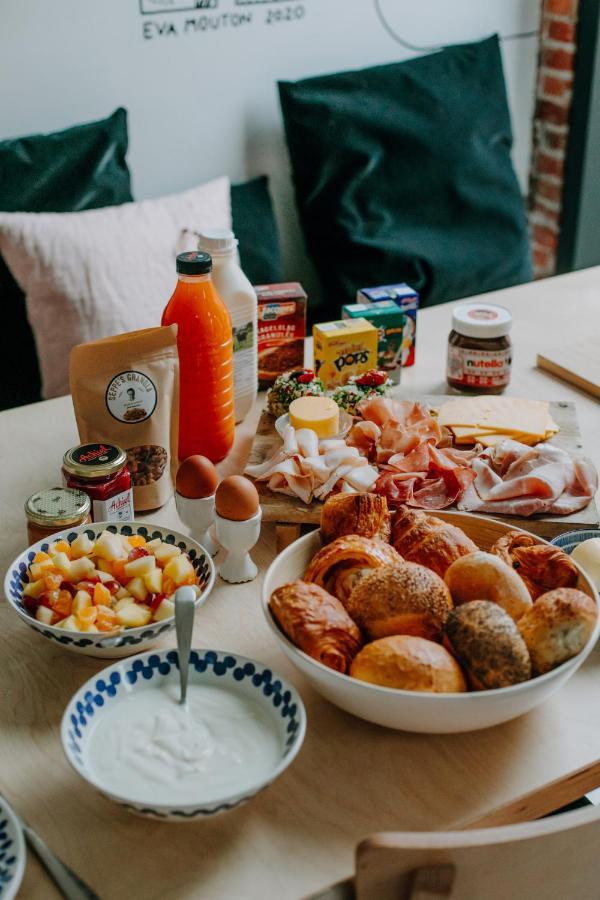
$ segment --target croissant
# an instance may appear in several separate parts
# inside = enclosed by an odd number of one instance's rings
[[[378,540],[357,535],[347,535],[338,538],[325,546],[314,556],[305,573],[304,580],[318,585],[324,588],[344,603],[361,577],[373,569],[382,566],[393,566],[402,564],[402,557],[388,544]]]
[[[510,531],[497,540],[491,549],[491,553],[500,557],[503,561],[516,570],[528,589],[534,601],[542,594],[550,590],[561,587],[576,587],[578,580],[578,570],[576,565],[564,551],[555,546],[536,542],[534,537],[519,531]]]
[[[460,528],[419,510],[400,507],[395,516],[392,534],[392,544],[405,560],[417,563],[431,569],[442,578],[451,564],[460,557],[478,550],[477,546]]]
[[[333,669],[344,674],[348,672],[351,663],[361,646],[361,635],[358,627],[349,616],[341,603],[316,584],[309,584],[299,580],[276,589],[271,595],[269,603],[272,612],[285,634],[294,644],[313,658]]]
[[[386,498],[372,493],[356,493],[350,494],[338,493],[330,496],[324,503],[321,514],[321,532],[324,543],[328,543],[338,537],[350,534],[354,534],[389,542],[391,531],[391,521]]]

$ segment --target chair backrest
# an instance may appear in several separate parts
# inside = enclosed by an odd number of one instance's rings
[[[505,827],[456,832],[394,833],[375,834],[360,843],[357,849],[355,885],[356,900],[495,900],[597,900],[600,896],[600,809],[588,808],[529,823]]]

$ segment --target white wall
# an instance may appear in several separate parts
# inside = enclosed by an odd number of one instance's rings
[[[176,12],[177,7],[194,7],[192,0],[0,0],[0,138],[59,128],[106,115],[121,104],[128,109],[130,126],[130,165],[137,199],[173,192],[225,172],[234,180],[265,172],[271,176],[284,246],[287,276],[303,277],[310,288],[312,279],[304,264],[298,266],[299,246],[276,90],[276,79],[290,79],[407,58],[416,54],[394,40],[389,30],[417,48],[477,39],[495,31],[505,35],[536,30],[541,0],[377,0],[196,0],[214,8]],[[526,191],[537,46],[535,36],[502,43],[515,137],[514,161],[522,186]],[[206,30],[186,25],[189,20],[219,24]],[[267,21],[277,15],[292,15],[292,21]],[[234,26],[235,16],[252,20]],[[168,11],[142,15],[142,9]]]

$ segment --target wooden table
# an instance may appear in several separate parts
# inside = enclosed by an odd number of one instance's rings
[[[72,655],[25,628],[6,604],[0,604],[0,789],[39,833],[105,900],[187,898],[214,900],[294,900],[352,873],[354,844],[364,835],[379,830],[439,829],[520,821],[543,814],[600,784],[600,652],[594,653],[564,689],[542,707],[519,720],[483,732],[452,736],[402,734],[367,724],[335,708],[311,690],[280,653],[260,613],[260,577],[249,585],[231,587],[220,582],[196,620],[195,646],[235,650],[274,666],[297,685],[307,705],[309,726],[304,748],[292,767],[268,790],[236,812],[200,823],[177,826],[136,819],[93,792],[68,766],[60,745],[58,722],[73,691],[107,663]],[[515,367],[511,393],[543,399],[577,400],[584,447],[600,467],[600,419],[597,401],[533,368],[537,351],[600,329],[600,267],[484,297],[508,306],[514,314]],[[2,527],[0,568],[2,572],[26,543],[22,503],[34,489],[57,482],[62,452],[78,440],[69,397],[0,414],[0,468],[3,486],[0,508]],[[450,323],[449,306],[423,311],[419,319],[416,367],[404,371],[402,394],[443,393],[446,341]],[[234,450],[222,469],[228,473],[242,469],[259,413],[259,404],[239,429]],[[47,899],[57,895],[37,864],[30,857],[21,897]],[[253,555],[263,572],[275,553],[272,527],[266,527]],[[171,526],[179,524],[172,502],[149,519]]]

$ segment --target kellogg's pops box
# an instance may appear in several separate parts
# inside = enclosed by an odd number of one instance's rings
[[[362,374],[377,367],[378,351],[378,330],[363,318],[355,318],[313,325],[314,353],[314,364],[315,374],[321,378],[326,388],[334,388],[347,383],[350,376]]]

